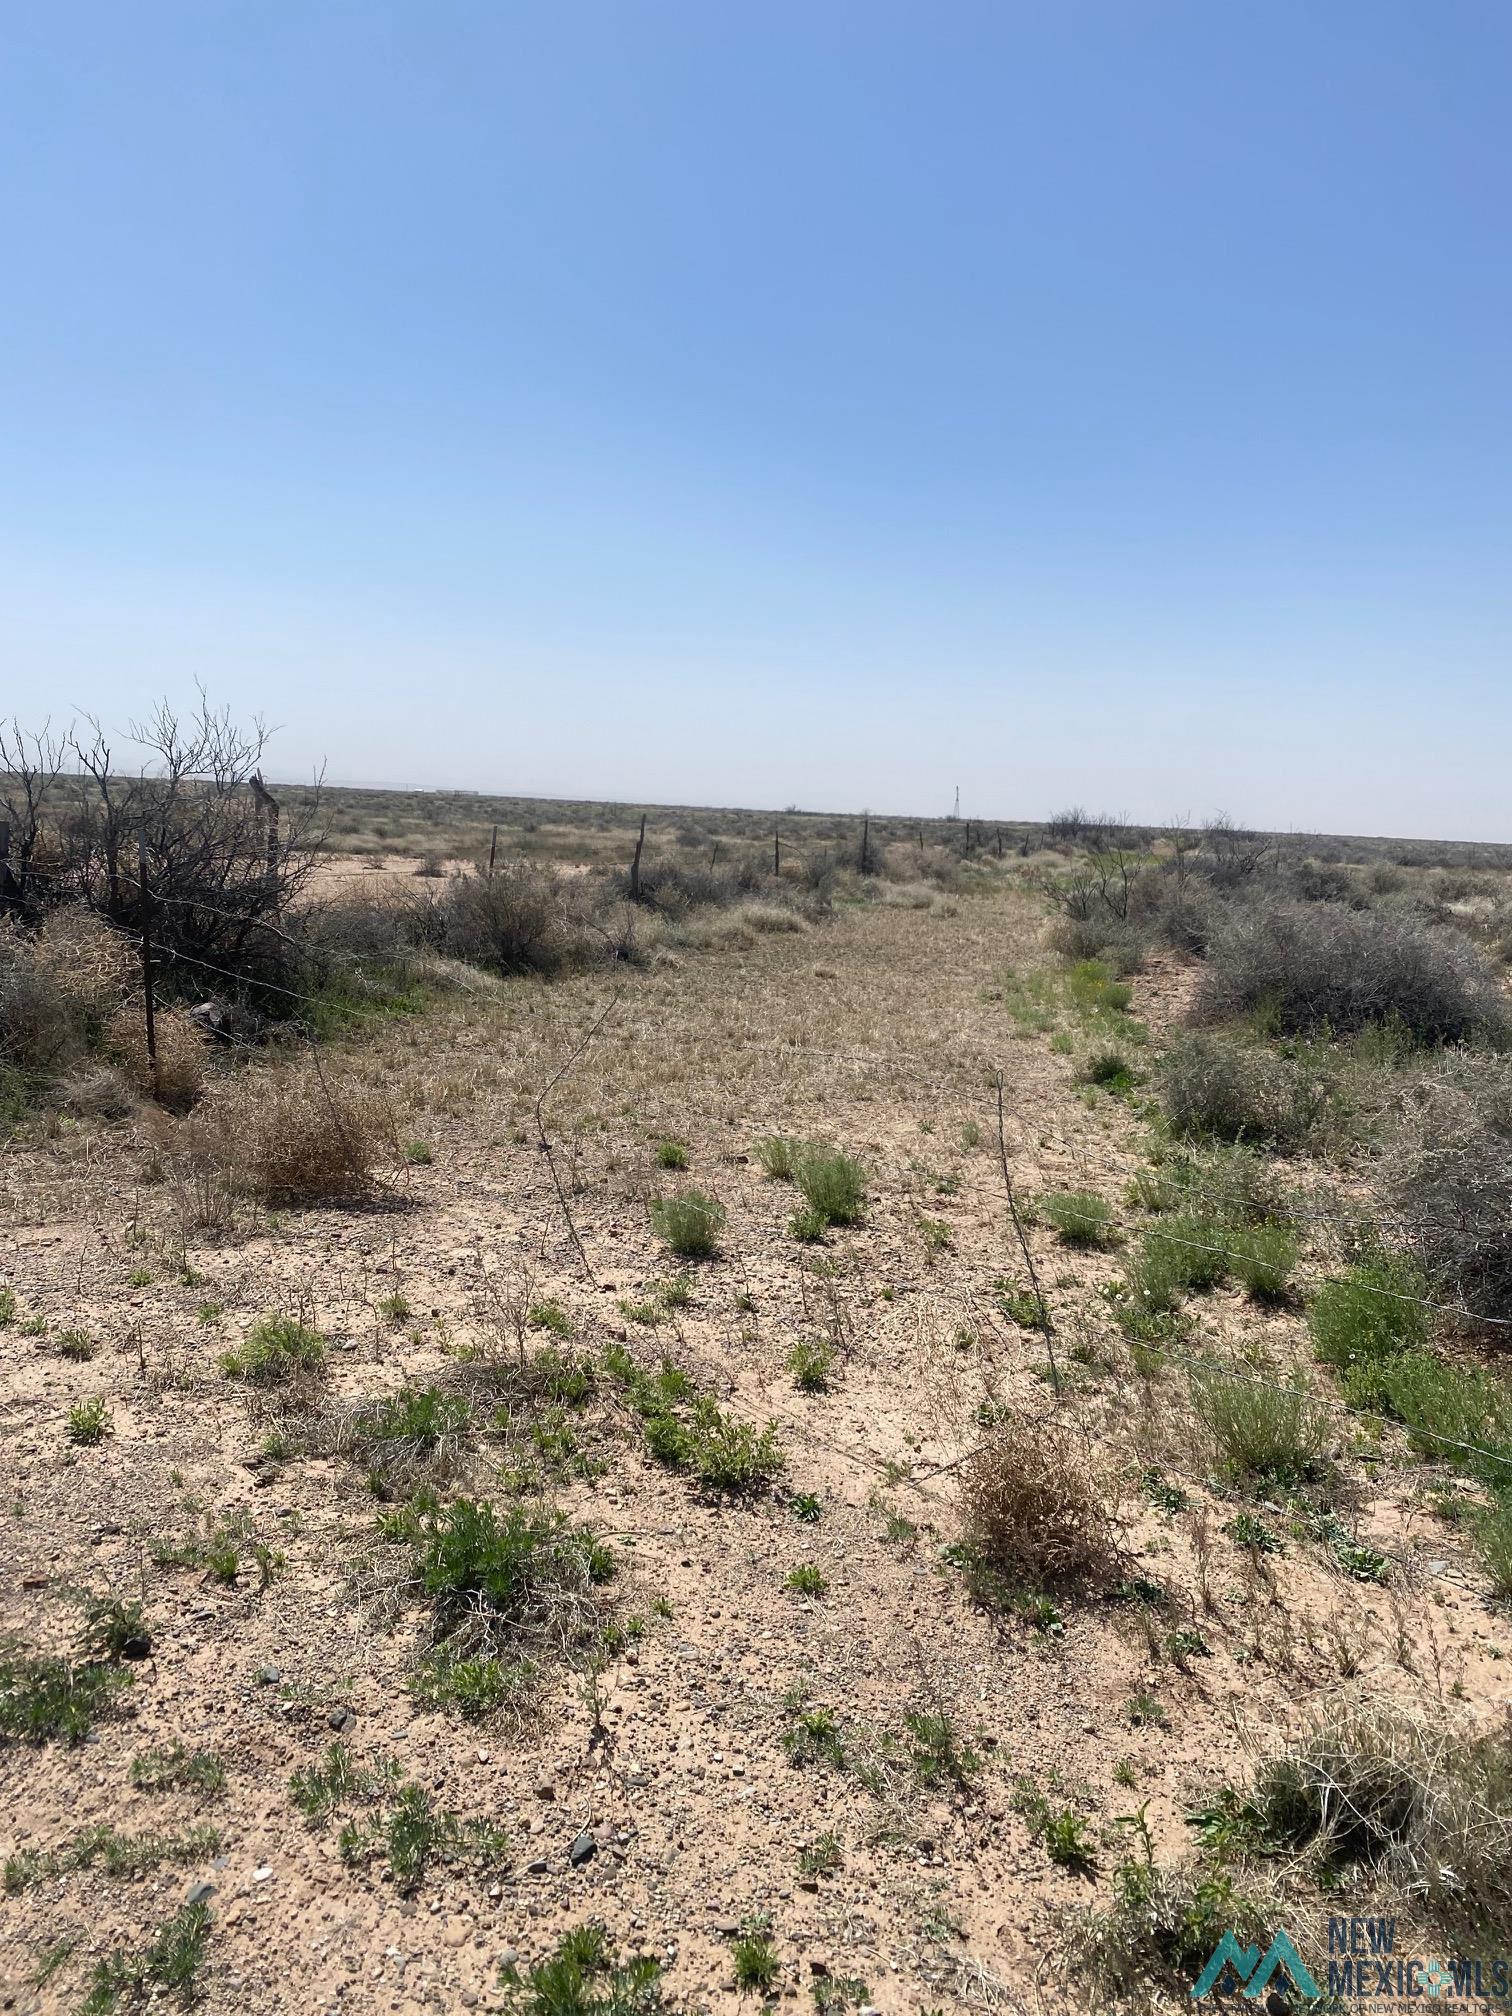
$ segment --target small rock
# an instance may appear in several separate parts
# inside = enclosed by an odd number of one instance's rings
[[[262,1884],[272,1880],[274,1872],[270,1866],[265,1865],[253,1871],[252,1880],[254,1884]]]
[[[338,1732],[344,1732],[354,1727],[356,1720],[355,1714],[349,1707],[337,1706],[330,1710],[327,1717],[329,1727]]]
[[[152,1650],[152,1641],[149,1633],[143,1632],[129,1634],[121,1643],[120,1652],[122,1658],[129,1661],[139,1661],[149,1657]]]
[[[549,1872],[549,1862],[544,1858],[537,1858],[530,1861],[527,1865],[527,1873],[533,1875],[543,1875]]]
[[[828,1961],[820,1957],[810,1957],[809,1961],[810,1973],[817,1978],[823,1979],[830,1977],[831,1969]]]
[[[206,1902],[216,1894],[216,1885],[206,1880],[200,1880],[191,1885],[186,1893],[185,1904],[191,1906]]]
[[[598,1845],[592,1833],[585,1830],[574,1841],[569,1850],[569,1861],[573,1867],[581,1867],[596,1854]]]
[[[548,1779],[544,1779],[535,1786],[536,1796],[544,1800],[554,1800],[556,1796],[556,1787],[554,1781]]]
[[[256,1676],[257,1684],[267,1686],[275,1686],[280,1682],[281,1676],[279,1669],[275,1666],[266,1665],[257,1669]]]
[[[716,1920],[713,1928],[717,1937],[732,1938],[739,1935],[741,1927],[739,1918],[723,1917]]]

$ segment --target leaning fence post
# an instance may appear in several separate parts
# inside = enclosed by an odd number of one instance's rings
[[[629,896],[632,901],[638,901],[640,894],[640,865],[646,827],[646,814],[642,812],[639,831],[634,850],[630,872]]]
[[[495,862],[498,833],[498,824],[494,823],[492,829],[492,833],[488,861],[487,878],[490,882],[494,876]]]

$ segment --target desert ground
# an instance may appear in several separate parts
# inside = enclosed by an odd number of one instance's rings
[[[207,1047],[191,1096],[158,1101],[118,1048],[119,1104],[84,1094],[14,1109],[0,1173],[4,1488],[0,1595],[13,1713],[0,1740],[3,2007],[21,2012],[201,2004],[208,2012],[807,2008],[1037,2011],[1188,2006],[1193,1953],[1257,1912],[1323,1966],[1329,1915],[1390,1910],[1404,1951],[1506,1952],[1509,1781],[1476,1781],[1477,1866],[1417,1882],[1405,1819],[1386,1842],[1267,1834],[1250,1788],[1319,1728],[1403,1718],[1434,1756],[1507,1741],[1509,1613],[1494,1546],[1496,1408],[1464,1434],[1360,1397],[1319,1354],[1316,1296],[1359,1259],[1342,1228],[1376,1215],[1377,1136],[1339,1121],[1281,1149],[1182,1147],[1158,1092],[1158,1061],[1190,1020],[1203,962],[1170,943],[1100,962],[1057,936],[1075,844],[1028,856],[985,829],[962,861],[904,822],[878,835],[886,871],[650,917],[629,952],[514,977],[435,958],[397,995],[348,989],[337,1027]],[[1221,1263],[1130,1317],[1170,1174],[1280,1186],[1274,1208],[1200,1218],[1216,1248],[1284,1223],[1282,1281]],[[380,1143],[351,1195],[260,1194],[234,1179],[260,1106],[282,1097],[285,1127],[346,1113]],[[360,806],[322,854],[304,901],[339,903],[473,873],[489,818],[423,846],[404,822],[350,845]],[[478,1582],[442,1588],[433,1541],[458,1501],[534,1520],[537,1580],[514,1613]],[[1019,1464],[1071,1487],[1056,1546],[1015,1572],[992,1496]],[[1435,1351],[1500,1392],[1499,1334],[1422,1290]],[[1292,1454],[1247,1459],[1224,1411],[1252,1391],[1291,1416]],[[805,1222],[805,1143],[860,1165],[846,1208]],[[1399,902],[1450,869],[1345,852],[1345,873]],[[80,1719],[25,1722],[29,1661],[55,1661]],[[544,1967],[587,1925],[613,1956],[552,1997]],[[636,822],[616,819],[602,848],[552,844],[564,876],[624,863]],[[1324,1104],[1335,1117],[1373,1113],[1358,1044]],[[1504,869],[1484,866],[1451,904],[1472,920],[1498,906]],[[244,1354],[272,1318],[294,1356]],[[239,1101],[216,1161],[203,1117]]]

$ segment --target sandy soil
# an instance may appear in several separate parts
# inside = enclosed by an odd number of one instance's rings
[[[552,1096],[547,1120],[592,1274],[577,1261],[530,1111],[614,988],[602,975],[444,1006],[346,1050],[331,1068],[380,1085],[434,1159],[396,1174],[384,1209],[283,1213],[213,1241],[192,1231],[175,1184],[156,1180],[157,1124],[80,1125],[5,1158],[0,1268],[24,1319],[0,1334],[7,1513],[0,1529],[0,1622],[33,1648],[64,1649],[78,1623],[70,1589],[144,1596],[155,1645],[117,1715],[80,1749],[0,1747],[4,1851],[53,1847],[99,1820],[131,1833],[216,1826],[219,1853],[135,1878],[62,1874],[0,1902],[4,2008],[73,2009],[99,1953],[140,1943],[197,1885],[213,1884],[207,2010],[391,2012],[495,2006],[501,1959],[537,1960],[586,1917],[666,1962],[668,1995],[693,2006],[735,2007],[729,1931],[753,1915],[769,1919],[785,1998],[851,1976],[879,2010],[1085,2008],[1063,1975],[1064,1914],[1101,1902],[1123,1838],[1115,1820],[1143,1804],[1162,1853],[1180,1854],[1193,1787],[1228,1776],[1310,1708],[1349,1692],[1464,1701],[1473,1716],[1503,1700],[1507,1631],[1451,1537],[1425,1514],[1422,1475],[1368,1463],[1342,1422],[1338,1447],[1360,1533],[1401,1558],[1386,1589],[1355,1583],[1304,1543],[1261,1568],[1230,1540],[1180,1399],[1181,1369],[1139,1380],[1095,1291],[1122,1263],[1032,1234],[1067,1354],[1069,1401],[1118,1492],[1130,1573],[1160,1580],[1212,1649],[1178,1671],[1127,1603],[1065,1604],[1057,1634],[975,1609],[942,1548],[959,1534],[955,1471],[983,1402],[1050,1409],[1041,1343],[996,1312],[992,1282],[1020,1274],[1004,1208],[991,1073],[1006,1073],[1011,1164],[1021,1189],[1094,1188],[1117,1205],[1140,1158],[1140,1122],[1119,1099],[1078,1097],[1073,1063],[1005,1012],[1003,971],[1038,961],[1039,911],[1010,892],[939,913],[883,908],[630,975],[602,1034]],[[466,1722],[420,1707],[407,1692],[422,1622],[412,1608],[383,1628],[360,1594],[376,1509],[359,1469],[337,1457],[260,1459],[269,1419],[217,1372],[217,1357],[269,1308],[298,1309],[332,1340],[331,1399],[352,1401],[455,1372],[460,1352],[495,1340],[501,1299],[551,1297],[569,1312],[581,1350],[622,1339],[648,1365],[664,1350],[744,1420],[776,1420],[788,1468],[776,1489],[744,1501],[710,1500],[649,1459],[620,1413],[596,1403],[582,1427],[604,1473],[554,1478],[553,1495],[617,1549],[616,1615],[645,1621],[591,1688],[563,1670],[525,1726]],[[438,1868],[403,1898],[380,1863],[348,1870],[332,1823],[306,1827],[286,1788],[344,1720],[360,1761],[392,1760],[447,1808],[508,1830],[507,1865],[491,1873]],[[721,1257],[691,1267],[692,1299],[653,1331],[620,1308],[675,1271],[647,1222],[659,1136],[688,1143],[690,1175],[729,1209]],[[764,1131],[823,1136],[863,1158],[873,1176],[866,1222],[808,1249],[787,1235],[793,1192],[763,1179],[751,1146]],[[269,1587],[153,1565],[152,1541],[231,1518],[288,1557]],[[1075,1879],[1051,1865],[1014,1803],[1024,1775],[1083,1812],[1101,1842],[1101,1877]],[[1204,1303],[1203,1331],[1278,1367],[1303,1350],[1302,1320],[1216,1294]],[[967,1789],[930,1788],[907,1763],[907,1713],[943,1712],[982,1760]],[[131,1759],[176,1739],[222,1758],[228,1782],[218,1799],[132,1790]],[[798,1682],[832,1712],[868,1773],[788,1762],[785,1698]],[[828,1327],[844,1346],[833,1390],[805,1396],[785,1367],[794,1339]],[[1137,1487],[1147,1463],[1189,1480],[1196,1514],[1156,1512]],[[95,1449],[67,1442],[67,1407],[102,1394],[115,1432]],[[1185,981],[1169,966],[1139,982],[1137,1010],[1158,1027]],[[42,1951],[75,1934],[77,1953],[45,1989],[29,1986]],[[831,1832],[841,1867],[805,1878],[799,1850]],[[783,1588],[803,1561],[829,1580],[819,1600]],[[88,1363],[58,1355],[68,1329],[99,1343]],[[1135,1724],[1126,1703],[1154,1694],[1166,1720]],[[414,1313],[397,1323],[379,1305],[398,1290]],[[823,1514],[803,1524],[791,1498],[813,1493]]]

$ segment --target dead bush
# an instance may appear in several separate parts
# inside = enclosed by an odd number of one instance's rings
[[[1081,1441],[1061,1425],[1020,1419],[998,1428],[975,1451],[962,1472],[961,1505],[965,1538],[979,1564],[1015,1591],[1052,1589],[1089,1583],[1103,1577],[1117,1558],[1112,1522]]]
[[[230,1083],[213,1088],[187,1122],[185,1146],[194,1165],[220,1176],[231,1188],[269,1205],[344,1201],[373,1194],[381,1166],[399,1155],[390,1117],[381,1099],[369,1091],[344,1087],[311,1069],[246,1072]]]
[[[135,1090],[144,1097],[156,1097],[158,1102],[172,1112],[188,1113],[203,1095],[207,1080],[206,1044],[201,1033],[181,1011],[159,1008],[155,1016],[155,1042],[157,1065],[155,1076],[147,1054],[144,1016],[140,1004],[128,1001],[112,1018],[105,1033],[105,1048],[121,1064]]]
[[[1194,1006],[1194,1020],[1212,1022],[1253,1015],[1276,1034],[1352,1034],[1373,1025],[1393,1024],[1424,1045],[1505,1039],[1509,1030],[1508,1006],[1493,975],[1469,941],[1455,931],[1436,929],[1397,911],[1354,911],[1334,903],[1299,904],[1265,900],[1251,904],[1230,903],[1213,937]]]
[[[1482,1316],[1512,1317],[1512,1059],[1462,1053],[1439,1061],[1411,1086],[1382,1160],[1386,1192],[1406,1243],[1438,1296]]]
[[[1157,1067],[1158,1086],[1173,1132],[1189,1140],[1258,1143],[1291,1150],[1305,1145],[1327,1108],[1330,1086],[1322,1074],[1302,1059],[1283,1057],[1259,1044],[1201,1031],[1187,1031],[1175,1038]]]
[[[121,1002],[132,982],[134,965],[131,949],[124,939],[83,908],[69,907],[52,911],[34,933],[7,919],[0,919],[0,1058],[22,1069],[51,1073],[79,1060],[97,1043],[104,1023]]]

